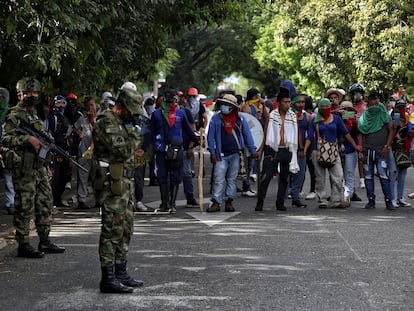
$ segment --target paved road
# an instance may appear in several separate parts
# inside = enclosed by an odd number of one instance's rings
[[[55,241],[67,248],[66,254],[49,255],[39,260],[16,258],[13,246],[0,252],[0,310],[414,310],[413,266],[414,258],[414,209],[401,207],[396,211],[386,211],[384,202],[378,202],[376,210],[365,210],[362,203],[355,203],[348,210],[318,209],[316,201],[307,201],[310,205],[306,208],[289,208],[287,212],[275,212],[274,207],[277,186],[275,178],[271,184],[264,212],[254,212],[255,199],[238,197],[235,202],[237,213],[202,214],[195,209],[178,208],[178,213],[170,216],[148,216],[136,215],[134,236],[131,243],[128,266],[130,273],[144,280],[146,285],[130,295],[105,295],[99,293],[100,272],[98,254],[100,219],[97,211],[79,212],[68,209],[56,216],[52,232]],[[147,187],[145,191],[146,201],[156,205],[160,193],[156,187]],[[407,192],[414,190],[413,168],[407,176]],[[363,190],[357,192],[365,199]],[[204,183],[207,188],[208,176]],[[34,235],[34,245],[38,238]]]

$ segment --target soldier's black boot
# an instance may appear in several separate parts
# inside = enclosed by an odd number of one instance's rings
[[[34,249],[29,243],[19,243],[17,254],[18,257],[31,258],[40,258],[44,257],[45,253]]]
[[[170,189],[170,194],[168,206],[171,212],[174,213],[176,212],[176,200],[179,188],[179,185],[175,184],[171,184]]]
[[[47,238],[40,238],[40,241],[38,246],[38,250],[47,254],[54,253],[64,253],[66,248],[58,246],[53,243]]]
[[[128,261],[122,261],[119,263],[115,263],[115,276],[120,282],[122,284],[126,286],[135,288],[136,287],[140,287],[144,285],[144,282],[140,280],[136,280],[132,278],[132,277],[128,275],[126,266],[127,262]]]
[[[159,208],[159,211],[163,212],[167,212],[169,210],[168,207],[168,199],[169,197],[168,184],[160,184],[161,202],[161,204]]]
[[[103,293],[132,293],[134,288],[123,285],[116,277],[115,279],[114,270],[114,265],[113,265],[105,267],[101,267],[102,274],[102,278],[100,282],[100,291]]]

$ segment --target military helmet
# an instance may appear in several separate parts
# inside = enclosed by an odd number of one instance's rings
[[[142,108],[140,104],[141,97],[135,92],[132,90],[120,90],[116,101],[124,105],[132,115],[139,114],[143,113],[142,112]]]
[[[40,92],[41,90],[41,85],[39,81],[38,80],[31,77],[25,77],[21,79],[16,83],[16,87],[17,93],[28,92]]]

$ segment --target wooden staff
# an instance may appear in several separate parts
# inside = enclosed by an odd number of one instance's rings
[[[200,211],[202,212],[204,211],[203,200],[204,202],[203,191],[203,174],[204,156],[203,152],[204,138],[204,128],[200,128],[200,139],[199,158],[199,162],[198,181],[198,187],[199,197]]]

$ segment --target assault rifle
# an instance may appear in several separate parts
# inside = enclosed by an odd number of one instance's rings
[[[25,135],[29,135],[35,137],[41,142],[42,146],[39,152],[39,158],[45,159],[49,151],[57,156],[58,156],[70,161],[79,168],[88,173],[88,170],[76,161],[69,155],[67,151],[58,146],[54,144],[54,140],[52,136],[46,132],[35,129],[31,124],[24,120],[19,119],[20,123],[16,129],[16,133]]]

